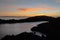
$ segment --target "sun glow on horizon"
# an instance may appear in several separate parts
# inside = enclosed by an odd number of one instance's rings
[[[53,16],[60,16],[60,0],[0,0],[0,16],[29,16],[27,17],[32,16],[38,16],[42,15]]]

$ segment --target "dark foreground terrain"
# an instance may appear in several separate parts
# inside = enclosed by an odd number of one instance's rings
[[[39,24],[36,26],[35,26],[32,28],[31,29],[32,32],[23,32],[17,35],[7,35],[0,40],[60,40],[60,17],[56,18],[45,16],[35,16],[37,17],[26,18],[28,19],[16,20],[7,20],[9,21],[4,20],[6,21],[3,20],[4,21],[0,20],[1,22],[0,23],[4,22],[3,23],[5,22],[8,23],[12,22],[10,23],[19,23],[26,22],[30,22],[43,21],[48,21],[48,23]],[[41,35],[43,36],[38,36],[41,34],[37,35],[39,33],[43,34]],[[15,22],[13,22],[13,21],[14,21]],[[38,33],[37,34],[37,32],[38,32]]]

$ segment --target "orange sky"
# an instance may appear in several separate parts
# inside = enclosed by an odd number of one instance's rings
[[[56,10],[56,8],[50,7],[46,8],[42,7],[44,8],[21,8],[17,9],[21,11],[19,12],[35,12],[45,10]]]
[[[53,16],[57,17],[55,16],[60,16],[60,0],[0,0],[0,16],[37,16],[42,15]]]
[[[58,12],[56,13],[56,12],[55,13],[53,12],[53,13],[46,13],[44,14],[44,13],[42,13],[40,14],[40,13],[35,13],[36,14],[20,13],[20,12],[13,12],[13,14],[12,13],[6,13],[4,15],[2,14],[0,16],[28,16],[28,17],[31,17],[31,16],[41,16],[41,15],[46,15],[47,16],[59,17],[60,16],[60,13],[58,13]],[[58,13],[58,14],[57,13]]]

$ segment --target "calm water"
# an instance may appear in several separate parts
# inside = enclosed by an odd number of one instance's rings
[[[9,20],[10,19],[14,19],[18,20],[19,19],[24,19],[29,17],[0,17],[0,19]]]
[[[35,26],[39,24],[47,22],[48,21],[43,21],[45,22],[35,22],[25,23],[21,23],[9,24],[0,24],[0,39],[6,35],[12,35],[12,34],[16,35],[22,32],[26,32],[24,31],[30,32],[30,29]],[[5,19],[4,17],[3,19]],[[8,19],[7,17],[6,19]],[[16,18],[15,17],[15,19],[16,19]],[[19,17],[19,19],[20,19],[20,18]]]

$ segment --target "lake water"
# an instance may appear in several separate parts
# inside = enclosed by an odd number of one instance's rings
[[[14,19],[18,20],[19,19],[24,19],[29,17],[13,17],[9,16],[11,17],[5,17],[7,16],[3,17],[5,16],[1,17],[0,18],[0,19],[9,20],[10,19]]]
[[[16,35],[22,32],[26,32],[24,31],[29,32],[31,31],[29,30],[33,27],[38,25],[39,24],[47,22],[48,21],[43,21],[45,22],[36,22],[24,23],[20,23],[8,24],[0,24],[0,39],[6,35],[12,35],[12,34]]]

